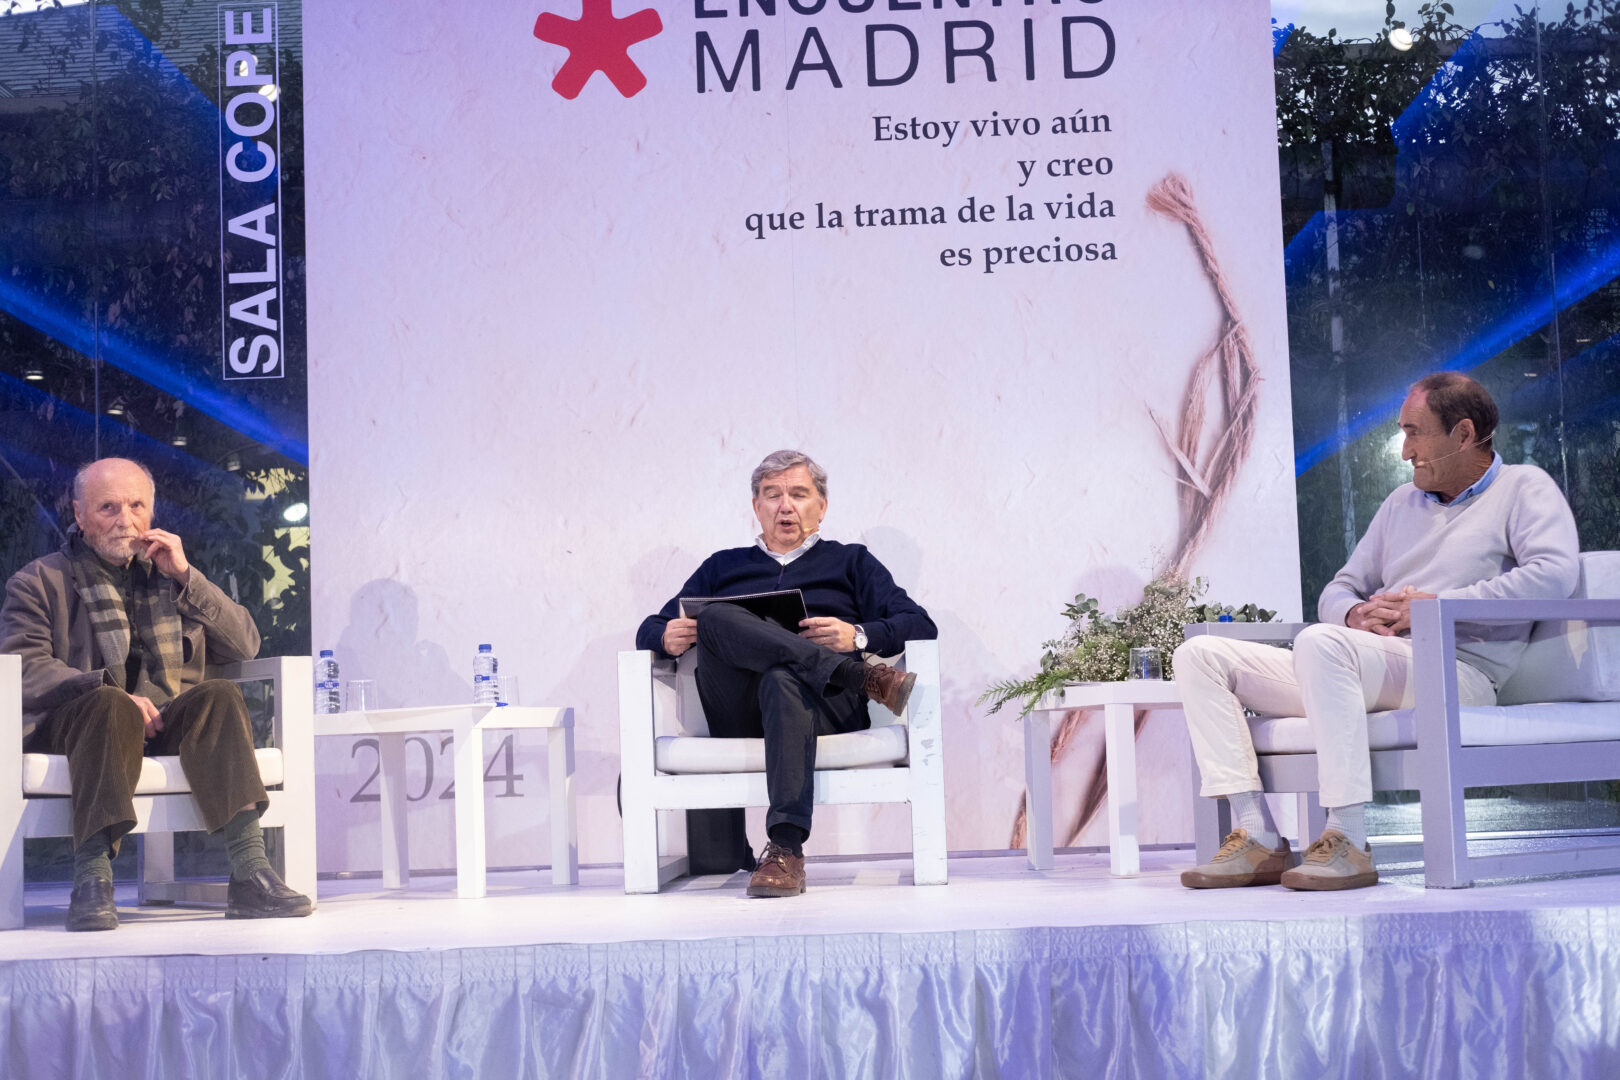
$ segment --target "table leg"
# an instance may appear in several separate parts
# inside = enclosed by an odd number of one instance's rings
[[[379,769],[378,785],[381,811],[381,858],[383,887],[391,890],[409,886],[409,851],[407,821],[408,801],[406,790],[406,736],[402,734],[379,734],[378,739]]]
[[[578,846],[574,783],[574,748],[572,727],[548,729],[548,753],[552,875],[555,885],[573,885],[578,883]]]
[[[1140,872],[1138,833],[1138,801],[1135,744],[1135,707],[1130,704],[1109,704],[1104,707],[1106,768],[1108,784],[1110,870],[1114,876],[1133,876]]]
[[[481,726],[464,722],[455,728],[453,735],[455,838],[458,898],[478,898],[486,895],[486,874],[483,733]]]
[[[1053,821],[1051,784],[1050,713],[1043,711],[1028,713],[1024,718],[1026,797],[1025,813],[1027,859],[1031,868],[1037,870],[1050,870],[1053,866]]]

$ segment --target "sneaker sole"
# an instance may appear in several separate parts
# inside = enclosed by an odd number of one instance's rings
[[[1280,883],[1283,872],[1246,875],[1208,875],[1190,871],[1182,872],[1180,880],[1183,886],[1192,889],[1215,889],[1257,886],[1272,886]]]
[[[107,917],[81,920],[76,923],[70,920],[66,925],[66,930],[70,932],[85,932],[108,931],[117,929],[118,921],[115,915]]]
[[[1287,888],[1297,891],[1340,891],[1368,887],[1378,884],[1378,875],[1375,871],[1347,876],[1285,875],[1281,883]]]

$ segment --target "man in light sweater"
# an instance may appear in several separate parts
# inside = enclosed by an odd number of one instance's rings
[[[1182,873],[1182,884],[1193,889],[1276,884],[1303,891],[1368,887],[1378,881],[1364,827],[1364,806],[1372,798],[1367,713],[1413,705],[1410,603],[1433,598],[1565,598],[1578,583],[1578,540],[1572,513],[1553,479],[1534,465],[1505,465],[1491,446],[1499,414],[1481,385],[1459,373],[1440,372],[1415,383],[1401,409],[1402,459],[1413,461],[1414,479],[1387,497],[1345,566],[1325,588],[1317,604],[1320,621],[1297,636],[1292,650],[1213,637],[1194,637],[1175,651],[1175,671],[1206,797],[1228,798],[1235,826],[1212,861]],[[1287,841],[1279,836],[1263,796],[1244,708],[1265,715],[1306,715],[1313,732],[1327,826],[1296,867]],[[1490,705],[1527,644],[1530,625],[1457,625],[1457,683],[1461,705]]]

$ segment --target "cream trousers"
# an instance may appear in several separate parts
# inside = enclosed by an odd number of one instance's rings
[[[1404,708],[1413,705],[1412,648],[1410,638],[1388,637],[1340,626],[1314,623],[1296,637],[1292,651],[1269,645],[1205,636],[1190,638],[1174,652],[1174,672],[1202,780],[1201,795],[1212,797],[1262,789],[1244,708],[1265,716],[1306,716],[1314,735],[1322,806],[1335,807],[1370,801],[1372,794],[1367,712]],[[1496,692],[1487,675],[1458,660],[1458,694],[1461,705],[1494,705]]]

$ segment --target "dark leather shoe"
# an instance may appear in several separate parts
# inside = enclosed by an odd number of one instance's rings
[[[783,897],[800,895],[805,891],[806,885],[803,855],[796,856],[774,842],[769,842],[759,860],[759,867],[752,875],[747,892],[750,897]]]
[[[884,664],[869,664],[865,674],[864,689],[869,699],[885,706],[897,716],[902,715],[917,677],[915,673],[903,672]]]
[[[98,877],[91,877],[74,887],[71,894],[66,926],[67,931],[100,931],[117,929],[118,921],[114,899],[114,886],[112,880]]]
[[[282,918],[305,917],[313,911],[313,904],[309,898],[289,888],[272,869],[261,869],[245,880],[232,879],[228,885],[226,918]]]

